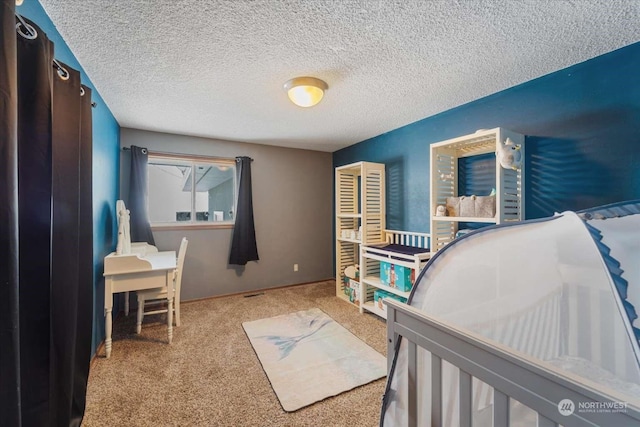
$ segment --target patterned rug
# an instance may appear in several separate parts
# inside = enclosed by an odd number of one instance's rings
[[[337,395],[385,376],[386,372],[386,358],[374,350],[319,309],[312,309],[289,314],[243,323],[243,327],[284,410],[288,412],[292,412],[326,398]]]

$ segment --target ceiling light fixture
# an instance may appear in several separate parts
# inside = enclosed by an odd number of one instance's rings
[[[290,100],[295,104],[301,107],[311,107],[316,105],[323,99],[324,91],[328,89],[327,83],[319,79],[312,77],[297,77],[288,81],[284,84],[284,88]]]

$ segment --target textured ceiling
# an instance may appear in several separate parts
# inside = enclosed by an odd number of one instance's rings
[[[444,0],[286,0],[128,0],[39,0],[121,125],[126,127],[330,152],[640,40],[640,0]],[[330,87],[320,105],[305,110],[292,104],[281,87],[287,79],[304,74],[324,79]]]

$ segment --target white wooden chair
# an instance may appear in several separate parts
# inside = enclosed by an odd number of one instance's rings
[[[136,332],[140,335],[143,317],[146,315],[164,313],[169,310],[165,307],[145,312],[145,308],[161,305],[167,302],[167,287],[161,287],[141,291],[137,291],[138,307],[137,315]],[[179,327],[181,323],[180,316],[180,299],[181,281],[185,256],[188,244],[186,237],[183,238],[179,249],[173,283],[174,289],[174,304],[173,302],[174,311],[175,325]]]

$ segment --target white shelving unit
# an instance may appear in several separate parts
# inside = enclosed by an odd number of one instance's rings
[[[430,148],[431,173],[430,182],[430,211],[431,251],[435,252],[441,249],[455,238],[459,222],[472,222],[498,224],[509,221],[519,221],[525,218],[524,205],[524,176],[524,164],[517,170],[502,168],[497,160],[495,171],[496,205],[496,214],[494,218],[474,217],[439,217],[435,215],[437,205],[445,205],[447,197],[461,196],[458,192],[458,159],[467,157],[496,152],[498,145],[504,143],[508,137],[516,144],[520,146],[523,159],[525,152],[525,141],[523,135],[501,128],[486,130],[480,130],[475,133],[432,144]]]
[[[366,244],[384,243],[384,233],[386,213],[385,208],[385,164],[366,162],[358,162],[335,168],[336,203],[336,295],[340,298],[355,305],[360,306],[360,301],[350,302],[349,296],[345,294],[344,271],[346,267],[360,263],[360,245]],[[348,236],[342,236],[345,231]],[[360,291],[360,281],[357,286]]]
[[[394,244],[415,248],[425,249],[413,254],[406,254],[387,250],[379,246],[362,245],[361,250],[360,268],[361,280],[361,293],[363,303],[360,307],[360,312],[368,311],[386,319],[386,312],[376,305],[374,299],[374,290],[380,289],[405,298],[409,297],[410,291],[405,292],[393,287],[383,284],[380,279],[380,262],[382,261],[412,269],[416,280],[420,272],[431,256],[429,249],[429,234],[425,233],[390,230],[385,230],[385,243]]]

